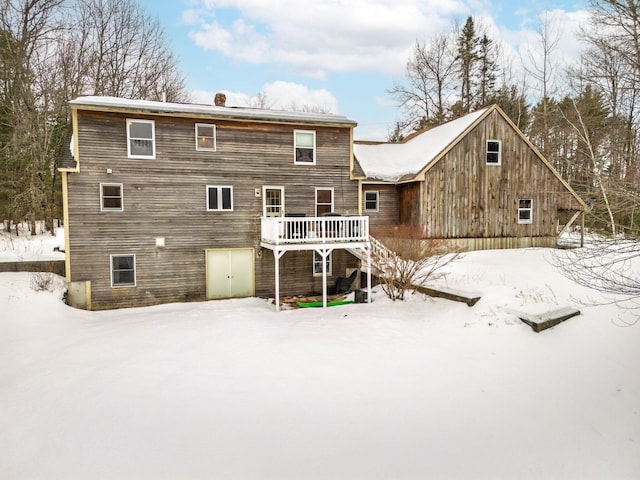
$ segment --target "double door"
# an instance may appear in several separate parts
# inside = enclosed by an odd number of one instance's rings
[[[212,249],[206,251],[206,279],[207,299],[216,299],[246,297],[254,296],[254,248],[239,248],[237,249]]]

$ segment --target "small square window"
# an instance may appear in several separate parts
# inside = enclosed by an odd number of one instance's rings
[[[316,251],[314,251],[313,274],[315,276],[322,276],[322,256]],[[329,253],[326,258],[326,272],[327,276],[332,276],[332,255],[333,254]]]
[[[123,203],[122,184],[118,183],[100,183],[100,205],[101,211],[123,211]]]
[[[155,158],[155,124],[153,120],[127,119],[126,122],[127,126],[128,152],[128,158]]]
[[[296,130],[294,133],[294,143],[295,157],[294,164],[306,164],[311,165],[316,163],[316,154],[315,150],[316,146],[316,140],[315,131],[310,131]]]
[[[196,143],[196,150],[201,151],[216,151],[216,126],[213,124],[201,124],[197,123],[195,127]]]
[[[377,212],[379,208],[378,202],[379,202],[379,191],[364,191],[365,212]]]
[[[501,140],[488,140],[486,146],[486,164],[491,165],[501,165]]]
[[[136,285],[136,266],[135,255],[110,255],[111,271],[111,287],[127,287]]]
[[[233,188],[230,186],[207,186],[207,211],[229,211],[233,210]]]
[[[518,204],[518,224],[532,224],[532,199],[519,199]]]

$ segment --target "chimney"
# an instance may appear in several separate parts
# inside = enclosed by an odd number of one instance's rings
[[[224,107],[226,102],[226,95],[223,93],[216,93],[214,98],[214,102],[215,106]]]

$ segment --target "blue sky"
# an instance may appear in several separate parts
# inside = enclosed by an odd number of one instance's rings
[[[585,0],[561,0],[552,2],[500,0],[276,0],[138,0],[147,11],[158,17],[165,30],[169,42],[180,59],[180,66],[186,78],[187,87],[199,102],[211,101],[216,92],[226,92],[228,105],[246,106],[252,103],[259,92],[266,93],[267,102],[273,108],[320,106],[358,121],[355,138],[384,140],[402,114],[386,91],[403,78],[405,65],[417,38],[426,39],[451,29],[454,22],[462,23],[470,15],[486,27],[490,35],[508,45],[505,55],[512,59],[514,72],[520,72],[520,59],[536,46],[536,35],[543,12],[549,12],[560,37],[556,57],[565,62],[577,57],[580,49],[574,34],[578,25],[586,22]]]

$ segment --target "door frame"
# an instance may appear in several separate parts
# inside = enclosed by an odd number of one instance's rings
[[[281,203],[280,208],[281,214],[278,216],[285,217],[285,187],[281,186],[263,185],[262,190],[262,195],[263,199],[262,203],[263,211],[263,217],[267,217],[267,203],[266,205],[267,197],[267,193],[266,195],[267,190],[279,190],[281,197]],[[270,216],[275,216],[274,214]]]
[[[221,247],[223,248],[211,248],[205,249],[205,299],[210,300],[228,298],[249,298],[255,296],[255,249],[252,247],[235,247],[227,248]],[[229,263],[231,263],[231,251],[246,251],[251,253],[251,260],[250,264],[251,272],[250,271],[251,279],[251,294],[247,297],[238,297],[230,296],[213,298],[209,297],[209,283],[212,278],[209,271],[209,251],[224,252],[228,252],[229,256]],[[229,278],[229,288],[231,283]]]

